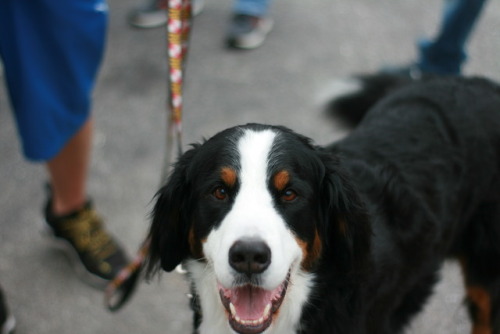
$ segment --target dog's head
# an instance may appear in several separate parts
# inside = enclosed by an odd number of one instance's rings
[[[357,257],[364,253],[368,243],[368,231],[362,218],[362,209],[354,191],[341,171],[335,158],[311,144],[310,140],[283,127],[251,124],[228,129],[186,152],[178,161],[166,185],[159,191],[150,232],[151,246],[149,268],[152,272],[159,266],[169,272],[184,261],[200,298],[205,328],[224,328],[209,325],[221,321],[212,317],[223,318],[227,333],[229,326],[236,332],[247,334],[277,331],[296,326],[320,262],[327,261],[329,267],[340,272],[352,271]]]

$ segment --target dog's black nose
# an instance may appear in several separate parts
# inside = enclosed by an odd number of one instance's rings
[[[248,275],[257,274],[261,273],[267,269],[271,262],[271,251],[265,242],[259,239],[251,238],[244,239],[240,239],[233,244],[229,251],[229,262],[232,268],[241,273]]]

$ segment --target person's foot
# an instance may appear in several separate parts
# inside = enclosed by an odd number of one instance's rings
[[[86,282],[93,286],[100,288],[104,288],[129,261],[124,251],[105,229],[101,218],[93,208],[89,200],[82,209],[63,216],[56,216],[52,214],[51,207],[51,200],[49,200],[45,208],[45,219],[50,228],[58,246],[64,250],[70,256],[77,274]]]
[[[0,334],[10,334],[14,332],[15,328],[15,319],[10,313],[6,303],[5,297],[4,297],[2,289],[0,287]]]
[[[273,19],[266,17],[259,17],[241,14],[235,14],[231,20],[227,37],[227,44],[229,47],[241,49],[253,49],[259,47],[265,40],[267,36],[272,29],[273,25]]]
[[[157,0],[150,3],[149,5],[138,8],[132,11],[129,16],[128,21],[132,26],[139,28],[154,28],[158,27],[163,26],[167,23],[168,17],[168,4],[166,0]],[[200,14],[203,9],[204,5],[204,0],[193,0],[192,3],[194,16]]]

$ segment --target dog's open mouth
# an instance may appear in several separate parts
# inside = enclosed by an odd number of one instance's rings
[[[228,314],[229,322],[233,330],[241,334],[256,334],[261,333],[269,327],[273,320],[273,316],[279,309],[286,293],[289,279],[289,274],[284,282],[277,288],[271,291],[249,284],[230,289],[226,289],[219,285],[219,292],[221,300]]]

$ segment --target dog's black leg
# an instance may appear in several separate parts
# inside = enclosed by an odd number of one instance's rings
[[[438,274],[439,268],[435,268],[437,269],[429,275],[425,277],[420,278],[413,288],[403,297],[401,303],[396,309],[391,318],[391,333],[402,333],[405,327],[416,314],[421,311],[426,301],[433,292],[433,288],[439,278]]]

